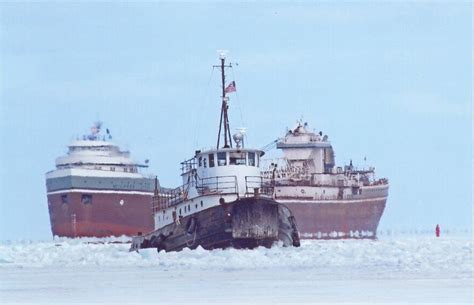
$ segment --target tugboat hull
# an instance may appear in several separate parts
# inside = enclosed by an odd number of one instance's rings
[[[180,219],[164,227],[142,236],[137,236],[132,239],[131,251],[143,248],[155,248],[159,251],[179,251],[185,248],[193,249],[200,246],[206,249],[227,248],[229,247],[251,249],[259,246],[270,247],[276,242],[281,242],[286,246],[299,246],[299,235],[293,215],[287,207],[268,198],[242,198],[230,203],[221,204]]]

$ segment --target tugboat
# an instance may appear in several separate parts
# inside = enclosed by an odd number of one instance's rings
[[[336,167],[335,162],[335,154],[329,138],[321,132],[311,132],[307,123],[299,121],[296,126],[286,132],[285,136],[273,142],[277,148],[282,150],[285,158],[274,160],[265,160],[269,166],[263,166],[262,176],[271,179],[275,194],[275,200],[288,206],[298,222],[302,239],[326,239],[359,238],[375,239],[377,228],[388,198],[389,184],[386,178],[375,179],[375,168],[358,169],[351,163],[343,167]]]
[[[194,157],[181,163],[183,185],[171,191],[161,190],[156,180],[152,202],[155,230],[147,234],[133,237],[130,251],[136,251],[142,248],[155,248],[159,251],[179,251],[185,248],[193,249],[199,246],[205,249],[226,248],[230,247],[251,249],[259,246],[270,247],[278,241],[284,246],[300,246],[299,235],[296,222],[290,210],[284,205],[275,201],[272,197],[274,189],[265,182],[260,174],[260,158],[264,153],[263,151],[244,147],[244,131],[236,132],[231,139],[228,116],[228,100],[227,93],[235,91],[235,83],[231,82],[229,86],[225,86],[225,68],[231,68],[232,64],[225,65],[226,53],[220,53],[220,66],[222,82],[222,99],[220,121],[216,148],[203,151],[196,151]],[[222,148],[220,145],[221,131],[224,139]],[[234,148],[232,138],[236,144]]]

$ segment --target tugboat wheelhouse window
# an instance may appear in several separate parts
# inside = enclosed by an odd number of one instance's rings
[[[253,152],[249,152],[248,155],[248,165],[250,166],[254,166],[256,165],[255,160],[255,153]]]
[[[213,167],[215,166],[214,159],[214,154],[209,154],[209,167]]]
[[[230,152],[229,155],[229,165],[246,165],[246,153],[244,152]]]
[[[217,155],[217,160],[218,166],[225,166],[227,165],[226,154],[225,152],[218,152]]]
[[[90,194],[82,194],[81,197],[81,202],[86,205],[87,204],[92,204],[92,195]]]

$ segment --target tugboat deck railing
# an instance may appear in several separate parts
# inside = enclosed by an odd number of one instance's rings
[[[274,190],[272,180],[261,176],[246,176],[245,178],[246,190],[245,195],[246,197],[253,196],[254,196],[256,192],[263,195],[269,196],[273,196]]]
[[[238,194],[238,185],[236,176],[216,176],[214,177],[200,178],[200,183],[197,184],[196,187],[200,195],[217,194],[215,193],[222,194]]]
[[[161,210],[177,205],[189,199],[188,195],[190,187],[193,186],[197,189],[199,196],[226,195],[234,195],[239,196],[239,186],[237,176],[216,176],[214,177],[198,178],[194,181],[171,190],[162,190],[157,193],[157,195],[153,196],[152,207],[154,213]],[[245,176],[245,197],[253,196],[257,193],[266,196],[273,196],[273,186],[270,180],[260,176]]]

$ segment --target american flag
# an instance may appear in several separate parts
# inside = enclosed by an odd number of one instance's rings
[[[236,92],[236,88],[235,81],[232,81],[225,89],[225,93]]]

